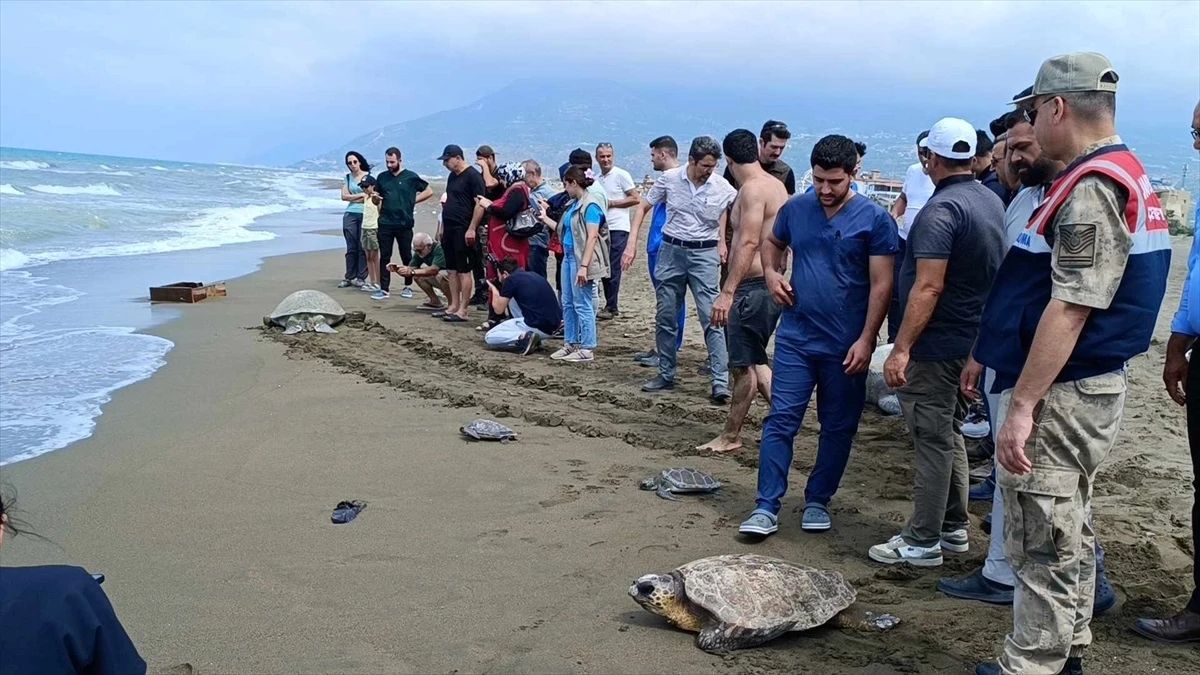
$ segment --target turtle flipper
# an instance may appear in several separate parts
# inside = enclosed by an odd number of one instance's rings
[[[304,322],[294,317],[289,317],[286,322],[283,334],[288,335],[298,334],[304,330]]]
[[[713,653],[723,653],[738,649],[752,648],[763,644],[791,630],[794,624],[786,623],[765,629],[748,629],[721,622],[710,625],[702,629],[696,637],[696,645],[702,650]]]
[[[323,319],[318,319],[313,322],[313,330],[316,332],[329,334],[338,332]]]
[[[828,623],[831,627],[867,632],[881,632],[889,630],[900,624],[902,619],[890,614],[876,614],[872,612],[864,612],[856,613],[846,610],[834,616]]]
[[[656,490],[656,495],[663,499],[673,501],[680,501],[667,487],[661,480]]]

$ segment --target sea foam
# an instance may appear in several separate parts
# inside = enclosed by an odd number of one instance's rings
[[[106,184],[92,184],[83,186],[34,185],[29,188],[30,190],[44,194],[63,195],[81,195],[104,196],[121,196],[121,193],[112,187]]]
[[[0,194],[16,196],[20,196],[25,194],[10,184],[0,184]]]

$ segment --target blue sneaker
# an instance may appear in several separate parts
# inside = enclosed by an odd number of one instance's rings
[[[805,507],[802,518],[802,530],[811,532],[824,531],[831,529],[832,525],[831,517],[825,505],[817,503],[808,503]]]
[[[414,297],[414,293],[410,287],[406,286],[399,293],[400,298],[410,299]]]
[[[379,290],[370,295],[371,299],[379,301],[386,300],[391,296],[387,291]]]
[[[739,533],[763,536],[767,536],[774,533],[778,530],[777,518],[776,515],[764,510],[756,509],[739,527]]]

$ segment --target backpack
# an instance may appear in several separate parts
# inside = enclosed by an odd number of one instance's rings
[[[527,202],[527,207],[505,223],[505,230],[511,236],[523,239],[527,239],[541,233],[545,227],[539,218],[540,210],[530,191],[522,188]]]

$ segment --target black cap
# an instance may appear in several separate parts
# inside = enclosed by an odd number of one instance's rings
[[[569,153],[569,164],[591,169],[592,165],[592,157],[590,153],[580,148],[576,148]]]
[[[464,157],[463,152],[460,146],[452,144],[445,146],[445,147],[441,155],[438,159],[441,161],[445,161],[450,158],[455,157],[462,158]]]
[[[1033,90],[1033,86],[1031,85],[1012,97],[1012,103],[1015,104],[1019,102],[1032,97]]]
[[[375,178],[368,173],[359,183],[360,188],[366,189],[368,187],[373,187],[377,185],[377,182]]]

